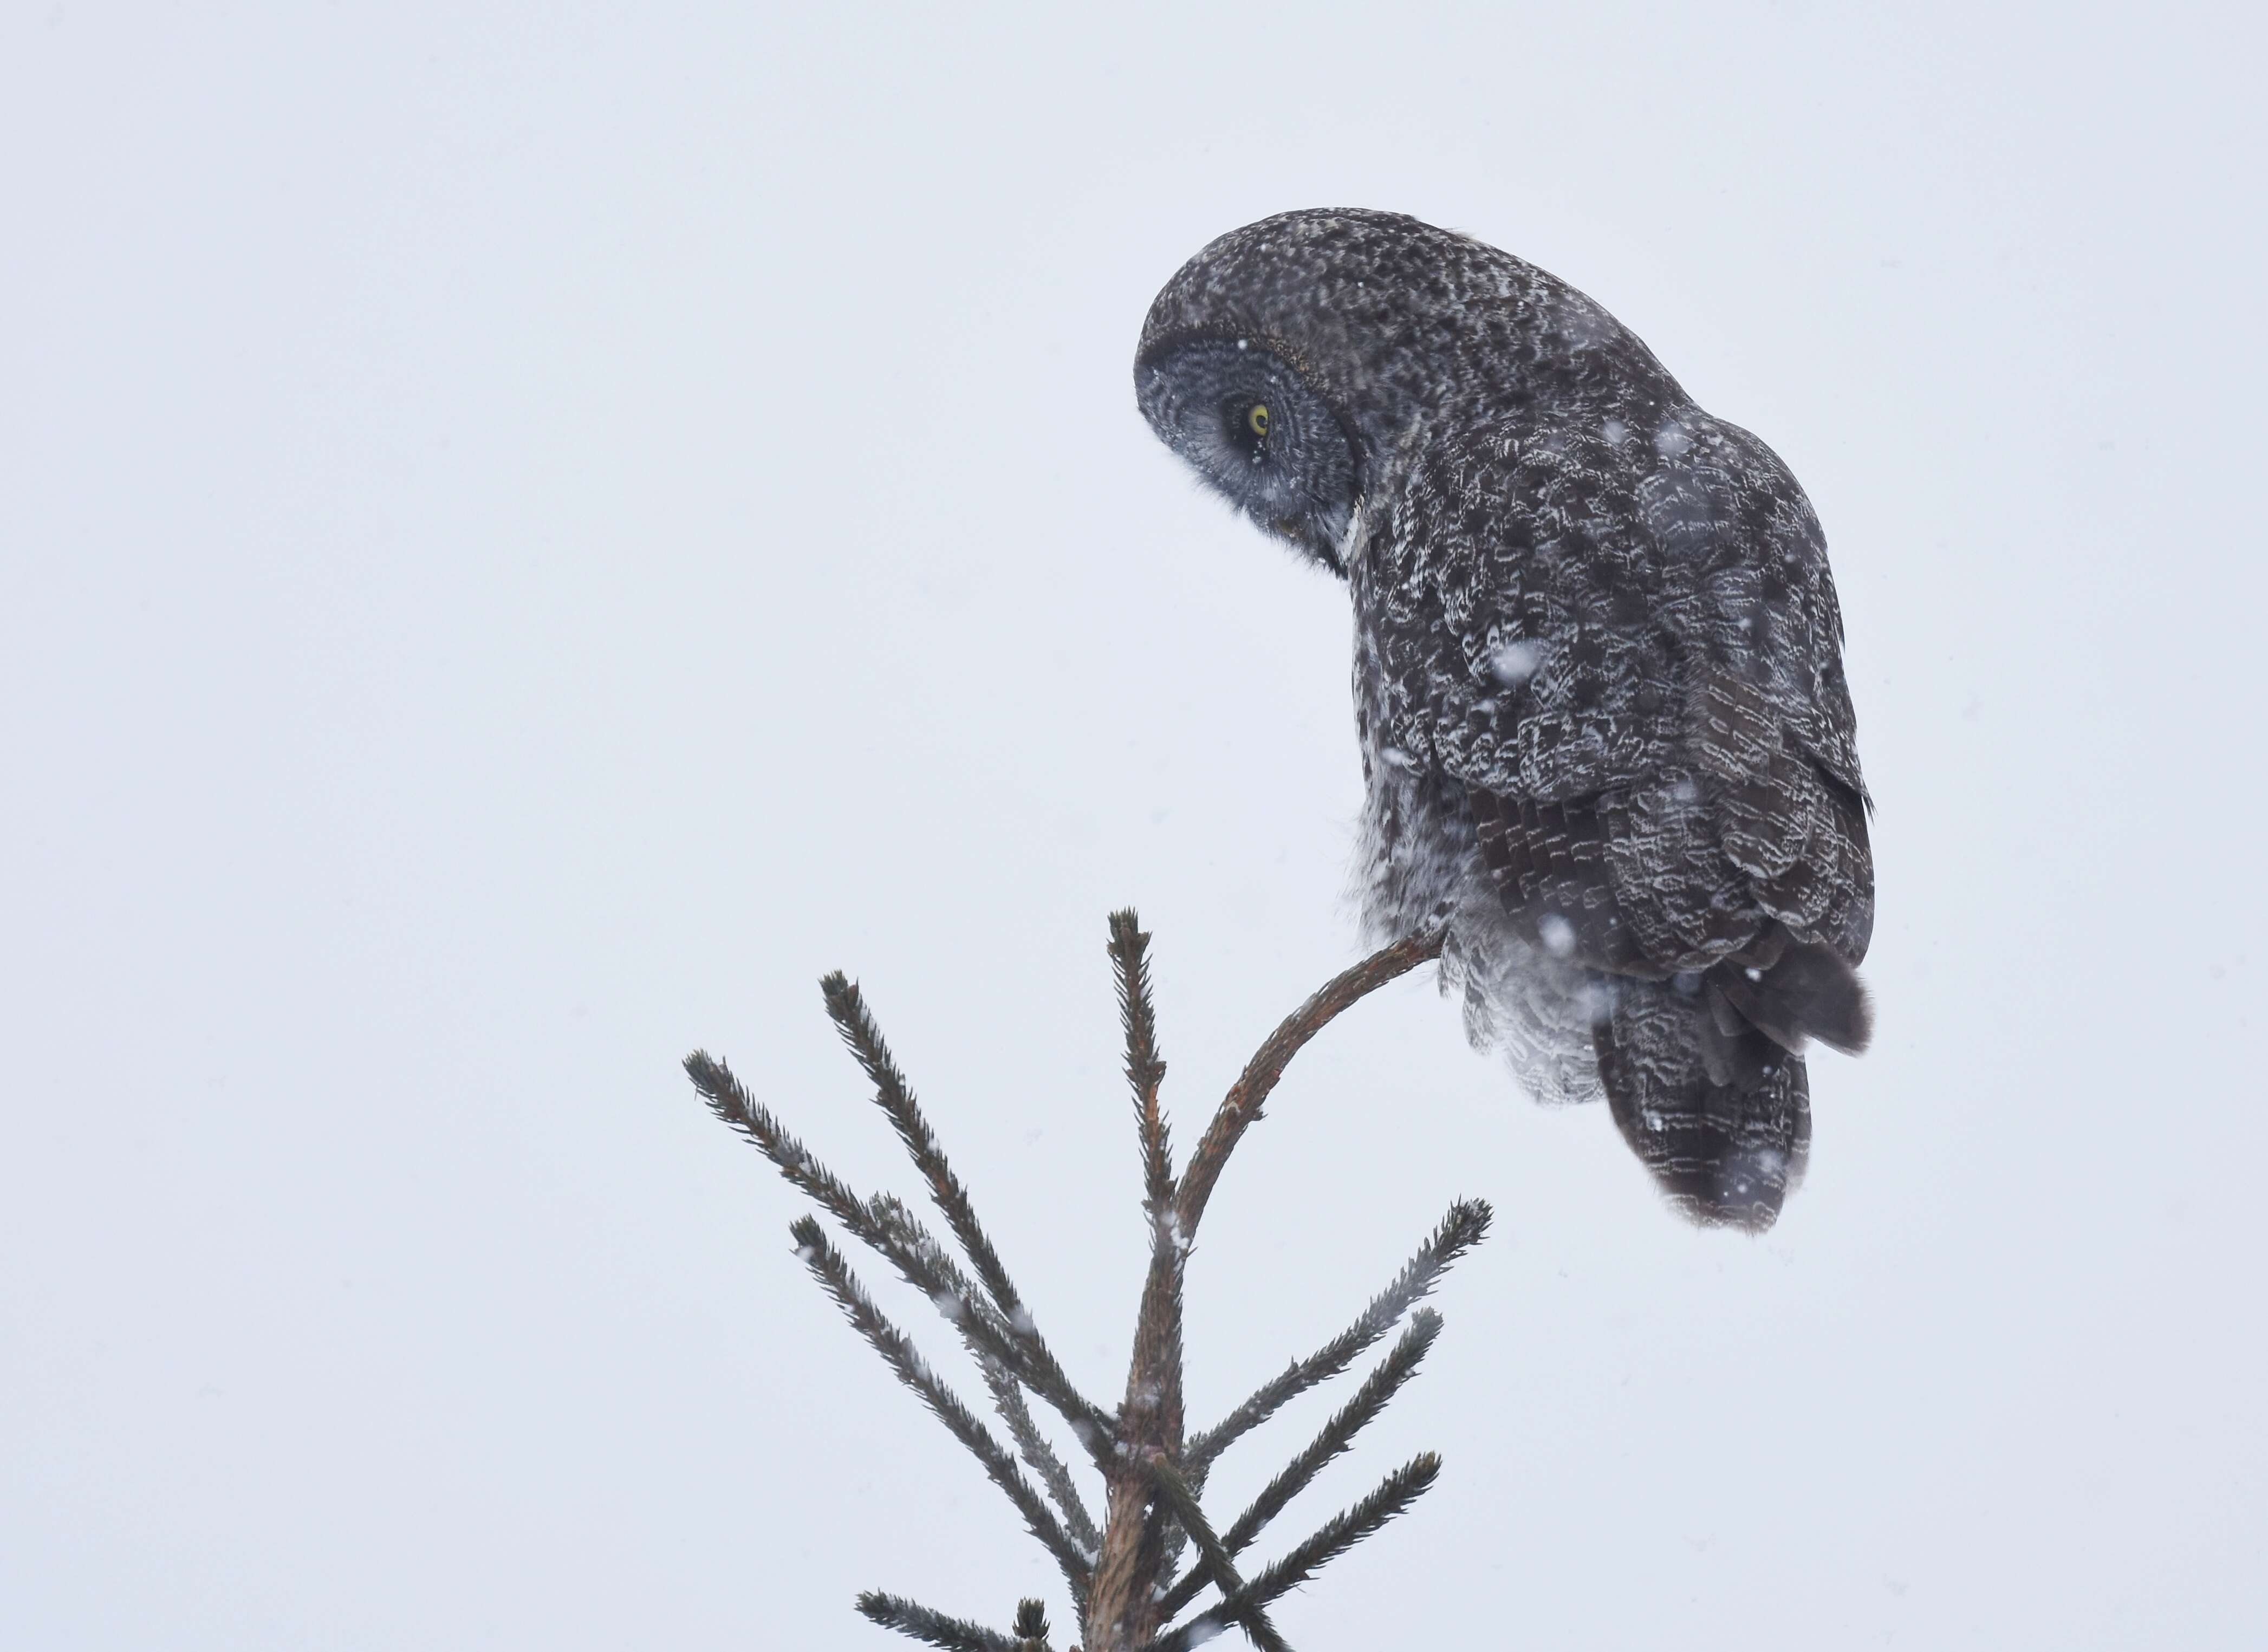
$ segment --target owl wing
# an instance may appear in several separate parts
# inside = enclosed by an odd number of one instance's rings
[[[1609,977],[1594,1037],[1603,1086],[1621,1133],[1676,1206],[1696,1221],[1768,1228],[1802,1169],[1810,1139],[1805,1037],[1855,1050],[1867,1040],[1868,1012],[1852,969],[1866,952],[1874,911],[1867,810],[1823,535],[1803,493],[1774,454],[1748,433],[1687,408],[1646,429],[1619,421],[1492,431],[1436,446],[1414,466],[1377,551],[1387,734],[1396,747],[1463,786],[1485,866],[1508,911],[1536,945]]]
[[[1854,964],[1865,955],[1873,921],[1872,869],[1851,704],[1840,659],[1841,623],[1819,524],[1800,487],[1771,452],[1747,432],[1688,407],[1645,429],[1618,421],[1498,428],[1432,446],[1411,468],[1380,546],[1381,646],[1388,734],[1395,746],[1465,786],[1491,869],[1515,911],[1532,914],[1546,945],[1612,973],[1659,977],[1699,970],[1776,940]]]

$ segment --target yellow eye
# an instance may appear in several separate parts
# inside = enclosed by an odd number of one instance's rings
[[[1269,433],[1270,423],[1270,409],[1264,404],[1256,404],[1249,410],[1248,416],[1248,426],[1254,435],[1263,438]]]

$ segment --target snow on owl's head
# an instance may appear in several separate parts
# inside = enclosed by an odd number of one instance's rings
[[[1409,441],[1429,428],[1467,430],[1541,410],[1564,410],[1594,396],[1681,393],[1640,343],[1596,304],[1543,270],[1484,244],[1402,215],[1354,209],[1284,213],[1220,236],[1188,262],[1156,297],[1144,326],[1134,370],[1139,409],[1160,439],[1253,522],[1340,573],[1339,548],[1359,503]]]

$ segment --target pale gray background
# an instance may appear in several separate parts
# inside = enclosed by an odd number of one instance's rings
[[[1078,1376],[1116,1392],[1141,1253],[1101,920],[1132,899],[1156,929],[1169,1092],[1187,1131],[1265,1029],[1354,949],[1341,890],[1357,793],[1344,596],[1200,496],[1133,413],[1130,350],[1151,293],[1213,233],[1288,206],[1377,204],[1472,231],[1574,281],[1638,329],[1706,407],[1761,432],[1809,488],[1833,542],[1880,848],[1876,1050],[1817,1062],[1811,1179],[1763,1243],[1679,1227],[1597,1112],[1531,1108],[1419,981],[1373,1000],[1310,1053],[1225,1184],[1193,1273],[1193,1406],[1201,1421],[1347,1316],[1456,1193],[1494,1199],[1500,1228],[1444,1293],[1448,1330],[1420,1384],[1301,1513],[1314,1520],[1421,1445],[1448,1452],[1437,1494],[1280,1612],[1301,1647],[2255,1647],[2264,1632],[2261,992],[2262,40],[2248,8],[1477,7],[1460,12],[1144,7],[1118,16],[534,8],[61,5],[0,22],[0,1641],[12,1648],[887,1647],[847,1607],[869,1585],[996,1620],[1053,1575],[972,1466],[857,1344],[787,1254],[793,1197],[696,1105],[674,1063],[715,1047],[861,1185],[907,1178],[819,1010],[819,972],[858,972]],[[1286,1425],[1223,1471],[1230,1500],[1298,1441]]]

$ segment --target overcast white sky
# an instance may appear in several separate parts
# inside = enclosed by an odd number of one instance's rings
[[[859,1185],[912,1186],[819,1010],[820,972],[858,974],[1073,1374],[1107,1398],[1120,1385],[1142,1249],[1101,918],[1132,900],[1154,928],[1169,1091],[1188,1134],[1263,1032],[1355,948],[1341,892],[1358,791],[1344,597],[1199,495],[1133,411],[1130,354],[1152,292],[1214,233],[1294,205],[1387,206],[1470,231],[1570,278],[1635,328],[1701,401],[1786,457],[1830,531],[1881,860],[1874,1052],[1816,1060],[1812,1175],[1764,1242],[1681,1228],[1597,1112],[1531,1108],[1418,980],[1374,999],[1310,1051],[1224,1184],[1192,1272],[1192,1410],[1202,1421],[1347,1318],[1456,1194],[1492,1199],[1499,1228],[1443,1293],[1447,1332],[1397,1412],[1284,1523],[1288,1537],[1423,1445],[1448,1457],[1434,1496],[1281,1609],[1299,1646],[2249,1648],[2266,1636],[2262,1036],[2263,129],[2253,8],[1805,7],[1127,8],[1116,18],[772,7],[106,6],[40,1],[0,18],[0,1641],[12,1648],[887,1647],[849,1607],[870,1586],[996,1621],[1053,1574],[975,1469],[858,1345],[789,1256],[795,1197],[697,1106],[675,1063],[712,1047]],[[1286,1423],[1229,1459],[1230,1502],[1305,1437]]]

